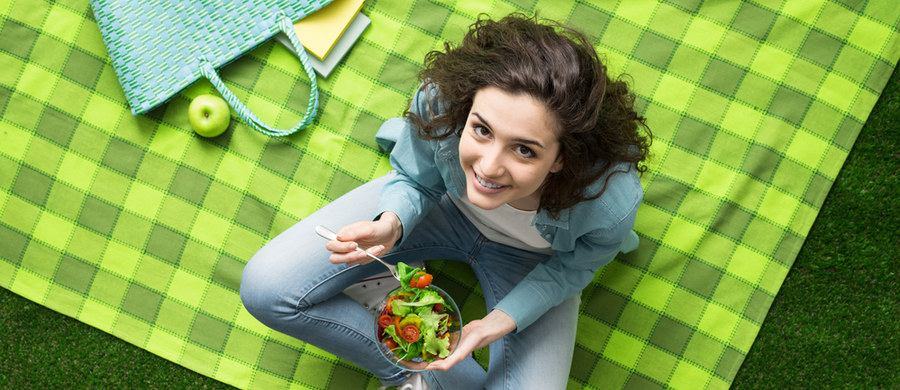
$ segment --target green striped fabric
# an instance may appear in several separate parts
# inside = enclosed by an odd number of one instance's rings
[[[241,306],[237,290],[243,265],[267,240],[346,191],[389,170],[388,161],[372,137],[384,119],[400,115],[414,90],[424,53],[459,38],[480,12],[499,17],[517,9],[562,21],[588,32],[614,74],[627,73],[655,136],[650,172],[641,179],[647,194],[635,227],[641,238],[640,248],[603,268],[585,291],[569,388],[728,388],[751,345],[861,127],[900,57],[900,9],[893,0],[746,1],[370,0],[362,8],[373,23],[331,77],[320,80],[321,112],[310,128],[286,138],[267,138],[235,119],[225,135],[207,140],[191,132],[186,112],[191,97],[214,90],[204,81],[144,116],[131,115],[86,0],[43,2],[15,0],[0,5],[0,286],[198,372],[241,388],[373,389],[380,384],[370,374],[322,350],[274,332],[254,320]],[[298,60],[283,46],[270,42],[222,69],[227,86],[266,122],[283,129],[297,123],[305,111],[309,85]],[[486,310],[471,271],[456,262],[429,261],[439,284],[462,305],[464,318],[476,318]]]

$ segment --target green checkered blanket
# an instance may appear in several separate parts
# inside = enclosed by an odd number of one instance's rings
[[[560,20],[589,33],[614,74],[627,73],[655,136],[650,172],[642,178],[647,197],[636,218],[641,247],[603,268],[584,292],[570,388],[726,388],[732,382],[860,129],[900,56],[900,9],[893,0],[741,1],[370,0],[363,9],[373,22],[339,68],[320,83],[322,110],[313,126],[287,139],[270,139],[235,121],[225,136],[204,140],[191,132],[185,111],[191,97],[213,91],[204,81],[145,116],[131,117],[86,0],[43,2],[15,0],[0,5],[0,286],[196,371],[241,388],[374,388],[379,384],[370,374],[321,350],[272,331],[255,321],[242,307],[237,293],[243,265],[265,242],[301,218],[354,187],[388,171],[389,163],[372,138],[381,121],[400,114],[414,89],[424,53],[459,38],[480,12],[500,16],[518,10]],[[270,41],[222,70],[228,86],[264,120],[283,129],[301,118],[309,88],[296,57]],[[456,263],[437,260],[428,265],[472,319],[485,311],[472,272]]]

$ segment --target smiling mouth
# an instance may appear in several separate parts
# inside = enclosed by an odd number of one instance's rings
[[[477,182],[482,186],[488,189],[494,190],[499,189],[505,187],[505,186],[497,184],[492,183],[483,178],[479,175],[473,171],[473,174]]]

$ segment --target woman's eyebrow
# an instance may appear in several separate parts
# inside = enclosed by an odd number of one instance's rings
[[[524,144],[535,146],[544,150],[544,146],[539,142],[535,140],[523,138],[511,138],[512,141]],[[472,112],[473,115],[478,118],[481,123],[491,131],[492,127],[480,114],[476,112]]]
[[[484,119],[479,113],[475,112],[473,112],[473,115],[478,118],[479,121],[482,122],[483,125],[489,129],[493,128],[492,127],[489,123],[489,122]]]

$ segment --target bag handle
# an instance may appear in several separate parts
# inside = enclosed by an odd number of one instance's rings
[[[200,58],[200,72],[202,76],[210,80],[212,84],[221,94],[242,120],[255,130],[271,136],[287,136],[307,127],[315,118],[319,103],[316,76],[303,46],[296,35],[291,19],[281,12],[279,18],[278,25],[280,29],[288,38],[310,80],[310,95],[306,112],[300,122],[292,128],[284,130],[274,128],[267,125],[262,121],[231,92],[218,75],[213,65],[204,58]]]

